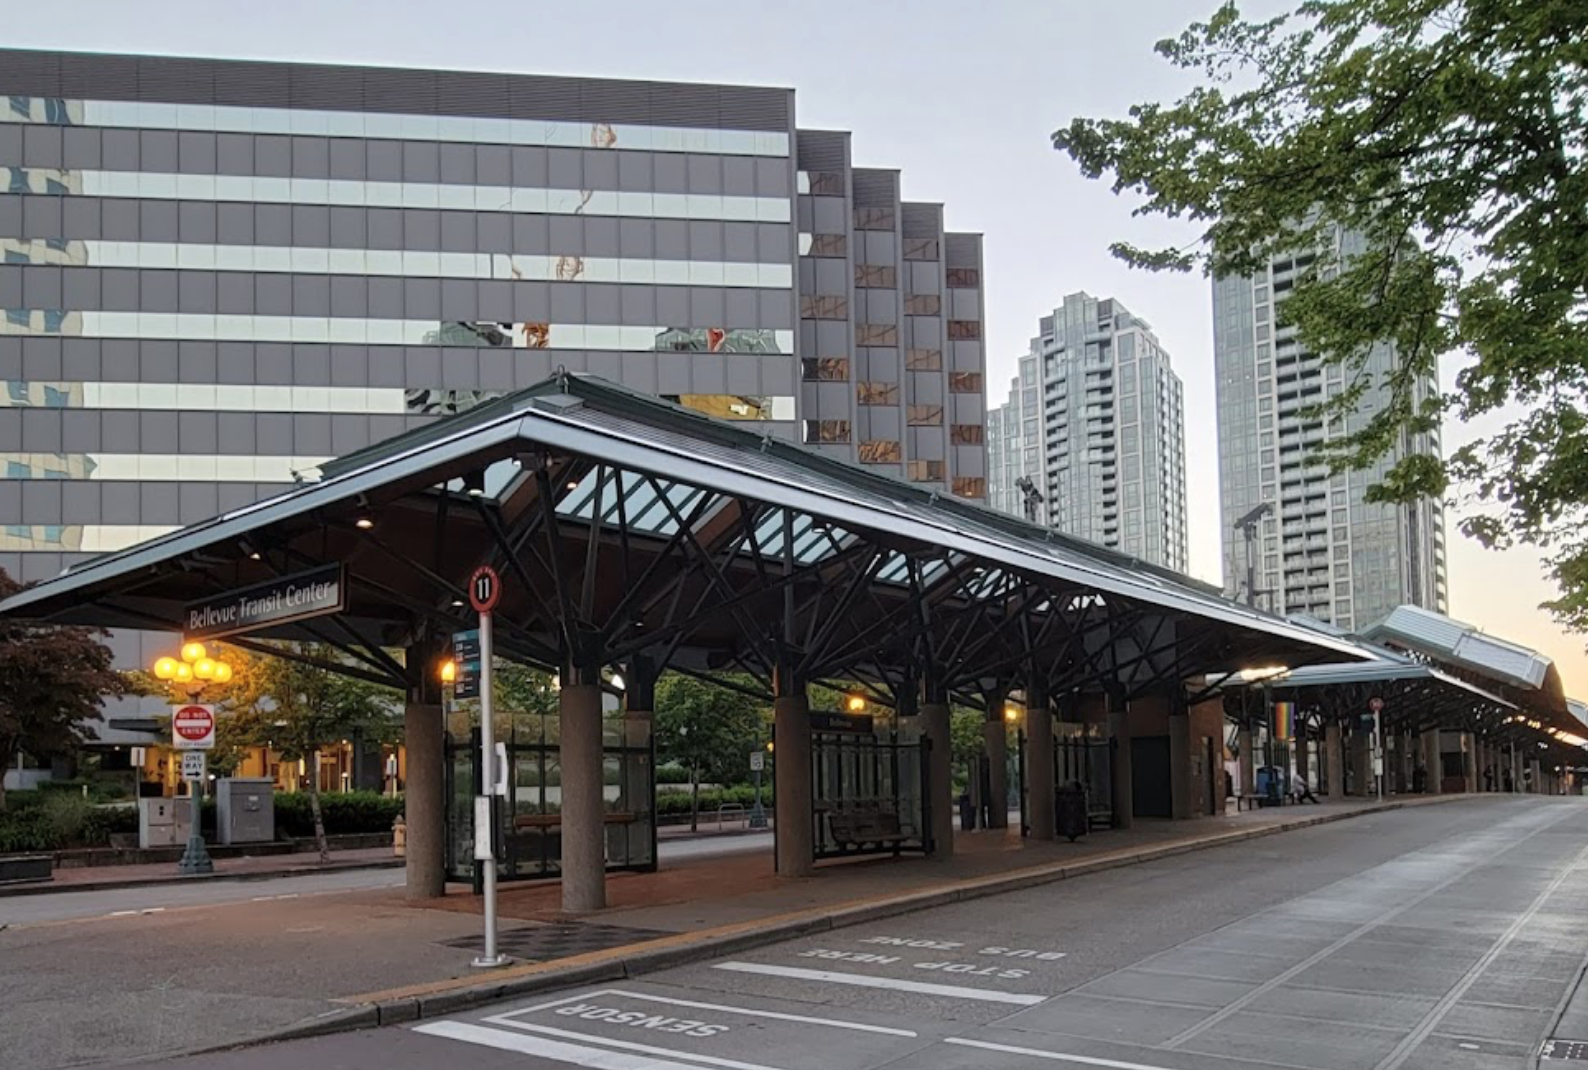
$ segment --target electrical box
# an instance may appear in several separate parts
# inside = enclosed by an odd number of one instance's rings
[[[138,799],[139,823],[139,845],[143,848],[185,845],[190,835],[191,807],[187,798],[147,797]]]
[[[267,778],[224,778],[216,781],[217,823],[218,841],[223,845],[268,842],[274,840],[274,780]]]

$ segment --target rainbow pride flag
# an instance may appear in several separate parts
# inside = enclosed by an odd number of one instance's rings
[[[1276,740],[1288,740],[1293,738],[1294,731],[1295,703],[1286,701],[1278,701],[1273,704],[1273,712],[1274,734]]]

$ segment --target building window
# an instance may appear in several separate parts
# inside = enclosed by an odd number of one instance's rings
[[[982,392],[982,377],[981,373],[965,372],[951,372],[949,378],[950,391],[954,393],[969,393],[974,394]]]
[[[807,443],[832,444],[846,443],[850,442],[850,423],[846,420],[805,420],[803,428],[803,441]]]
[[[70,394],[66,391],[53,386],[45,385],[44,391],[45,406],[52,408],[65,408],[70,406]]]
[[[944,462],[940,460],[913,460],[908,463],[908,478],[912,481],[921,482],[941,481],[944,476]]]
[[[734,329],[715,327],[703,328],[670,328],[657,335],[655,349],[659,351],[675,351],[729,353],[779,353],[779,347],[774,330],[758,328]],[[538,346],[531,344],[529,348],[547,348],[544,342]],[[546,325],[528,324],[527,328]]]
[[[798,193],[827,196],[844,196],[846,192],[843,174],[839,172],[813,171],[799,171],[797,181]]]
[[[906,369],[913,371],[942,371],[942,354],[939,349],[913,348],[906,351]]]
[[[6,478],[12,480],[29,479],[32,475],[32,471],[30,466],[16,461],[8,461]]]
[[[890,265],[871,265],[855,264],[855,285],[860,288],[896,288],[896,269]]]
[[[53,178],[46,177],[45,182],[45,192],[50,195],[62,196],[70,192],[67,186],[63,183]]]
[[[24,309],[6,309],[6,320],[12,325],[27,328],[31,326],[31,319],[30,310]]]
[[[900,463],[902,459],[902,445],[896,440],[864,440],[859,445],[859,461],[864,464],[875,464]]]
[[[948,339],[962,341],[979,340],[981,336],[981,322],[972,320],[949,320],[947,327]]]
[[[896,346],[898,342],[898,336],[897,326],[892,324],[856,324],[856,346]]]
[[[949,288],[967,288],[972,289],[979,288],[980,284],[979,270],[974,268],[951,268],[946,269],[946,283]]]
[[[953,424],[951,428],[951,442],[956,445],[981,445],[984,441],[984,429],[983,425],[967,424]]]
[[[859,382],[857,386],[857,392],[858,404],[865,406],[879,406],[896,405],[898,401],[898,384],[883,382]]]
[[[32,539],[32,530],[30,526],[26,525],[7,525],[5,530],[7,535],[15,538],[28,539]]]
[[[843,320],[848,318],[847,298],[843,296],[821,295],[801,296],[801,317],[811,319]]]
[[[45,333],[60,333],[66,316],[66,311],[57,309],[44,310],[43,316]]]
[[[909,426],[940,426],[943,421],[943,405],[909,405],[907,412]]]
[[[27,173],[22,167],[9,167],[8,190],[9,194],[25,194],[30,192]]]
[[[890,208],[856,208],[854,212],[854,227],[858,230],[894,230],[896,225],[894,211]]]
[[[848,381],[850,373],[850,363],[847,357],[825,357],[823,358],[802,358],[802,379],[809,382],[830,381]]]
[[[25,405],[31,403],[27,383],[19,380],[9,380],[7,384],[8,396],[12,402]]]
[[[935,261],[939,259],[939,242],[935,239],[905,239],[902,244],[902,255],[904,260],[911,261]]]
[[[800,237],[801,254],[815,257],[840,258],[847,256],[847,235],[809,234],[802,233]]]
[[[932,294],[912,294],[905,297],[905,313],[913,315],[939,315],[941,310],[940,295]]]
[[[65,100],[58,98],[45,98],[45,109],[46,121],[53,125],[70,125],[70,119]]]
[[[968,498],[984,498],[986,494],[986,481],[984,477],[955,477],[952,484],[952,491],[957,496]]]
[[[23,251],[7,249],[4,254],[4,262],[8,264],[27,264],[31,263],[31,259],[28,253]]]

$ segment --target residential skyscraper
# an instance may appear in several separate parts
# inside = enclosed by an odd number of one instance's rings
[[[987,443],[989,474],[989,504],[992,508],[1046,525],[1047,521],[1046,482],[1042,475],[1042,444],[1041,393],[1038,375],[1040,355],[1032,354],[1019,358],[1017,375],[1011,379],[1008,398],[1003,405],[989,409],[987,419]]]
[[[1010,395],[1020,411],[1018,457],[1012,462],[1011,410],[1006,405],[997,424],[1001,442],[988,453],[995,480],[991,501],[1007,511],[1024,516],[1023,497],[1011,484],[1021,476],[1033,479],[1043,498],[1043,521],[1052,528],[1184,573],[1188,566],[1184,433],[1182,386],[1151,327],[1112,299],[1099,299],[1083,292],[1068,295],[1052,315],[1043,317]]]
[[[1336,226],[1326,249],[1276,256],[1257,276],[1216,278],[1213,288],[1222,539],[1226,590],[1233,596],[1280,613],[1308,615],[1351,631],[1367,627],[1407,603],[1444,613],[1447,601],[1442,504],[1433,500],[1404,505],[1367,503],[1366,489],[1405,455],[1440,452],[1438,433],[1411,437],[1374,468],[1333,475],[1310,454],[1316,446],[1369,420],[1383,400],[1370,390],[1357,414],[1341,425],[1307,417],[1306,409],[1344,390],[1344,369],[1328,365],[1298,344],[1293,327],[1277,327],[1276,316],[1300,274],[1318,259],[1344,260],[1363,251],[1363,236]],[[1363,372],[1379,384],[1398,361],[1394,346],[1385,344],[1371,352]],[[1419,387],[1425,397],[1437,386],[1430,380]]]

